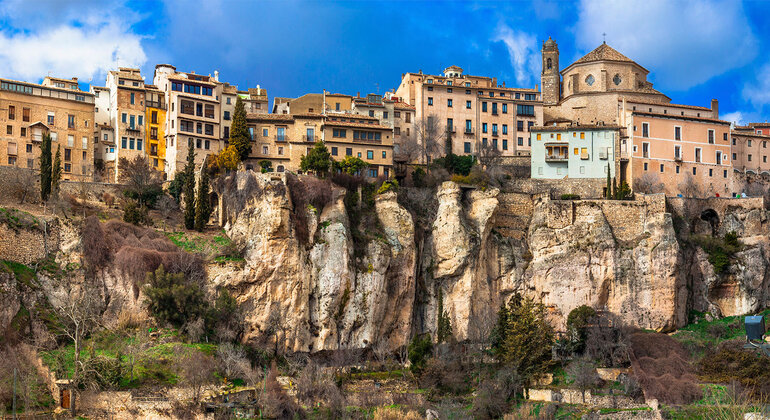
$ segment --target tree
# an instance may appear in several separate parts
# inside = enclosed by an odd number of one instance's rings
[[[156,271],[147,274],[145,289],[147,300],[146,304],[150,313],[162,324],[169,323],[178,327],[190,321],[196,320],[206,314],[208,307],[203,290],[200,285],[192,281],[187,280],[183,273],[166,273],[162,264]]]
[[[605,198],[610,199],[612,199],[613,195],[613,185],[611,179],[610,163],[608,163],[607,166],[607,174],[606,185]]]
[[[273,171],[272,162],[268,160],[262,160],[259,162],[261,169],[261,173],[266,173],[271,172]]]
[[[202,231],[207,224],[211,214],[210,193],[210,189],[208,171],[202,169],[198,186],[198,190],[195,211],[195,229],[198,231]]]
[[[584,356],[573,361],[567,368],[567,372],[573,379],[573,385],[581,390],[583,403],[585,403],[585,394],[586,390],[591,389],[599,385],[601,381],[596,371],[596,365],[590,357]]]
[[[317,176],[324,176],[330,169],[332,162],[331,156],[323,141],[318,141],[312,149],[305,155],[301,157],[300,167],[302,171],[311,172],[315,172]]]
[[[422,153],[423,161],[430,172],[430,163],[431,159],[439,154],[443,149],[441,142],[441,136],[444,131],[436,116],[430,115],[415,122],[414,129],[418,141],[422,148]]]
[[[688,173],[683,180],[683,181],[678,184],[678,188],[683,197],[688,198],[700,198],[703,196],[701,187],[695,177]]]
[[[51,144],[51,138],[49,133],[44,133],[42,137],[40,162],[41,198],[43,201],[47,201],[49,196],[50,196],[52,184],[52,167]]]
[[[173,197],[177,204],[180,204],[182,194],[186,184],[185,179],[185,172],[177,172],[174,177],[174,178],[169,184],[167,191],[170,196]]]
[[[422,154],[422,147],[417,139],[415,130],[408,136],[401,137],[394,145],[394,153],[393,151],[394,160],[409,163],[416,162]]]
[[[442,290],[439,286],[438,290],[437,305],[438,303],[437,313],[438,311],[437,327],[437,343],[445,342],[452,337],[453,332],[452,329],[450,317],[443,307],[443,295]]]
[[[338,162],[334,162],[335,167],[345,173],[349,175],[360,175],[364,169],[366,169],[370,164],[357,157],[351,156],[346,156],[344,159]]]
[[[188,229],[193,229],[195,225],[195,173],[194,150],[193,139],[188,139],[188,149],[187,162],[184,171],[184,204],[185,202],[184,217],[185,227]]]
[[[188,349],[178,346],[176,353],[181,353],[182,357],[178,359],[177,368],[183,383],[193,389],[193,401],[197,403],[200,399],[203,388],[213,382],[216,364],[213,357],[207,355],[195,348]]]
[[[38,178],[37,174],[32,169],[18,168],[14,171],[14,175],[11,186],[14,194],[19,200],[19,204],[23,204],[29,195],[30,197],[35,193],[36,185]]]
[[[647,172],[642,175],[634,180],[634,191],[644,194],[653,194],[660,193],[664,191],[664,184],[659,180],[658,175],[652,172]]]
[[[503,162],[501,151],[498,148],[493,142],[482,142],[478,152],[478,157],[479,163],[484,171],[492,177],[494,178],[498,173]]]
[[[51,192],[56,196],[58,196],[59,188],[59,184],[61,179],[62,169],[60,147],[60,145],[57,145],[57,149],[54,161],[53,162],[51,177]]]
[[[586,330],[590,323],[596,315],[596,311],[588,305],[583,305],[574,309],[569,313],[566,324],[569,341],[571,345],[571,351],[580,353],[584,350],[586,337]]]
[[[237,170],[240,160],[238,151],[232,144],[217,154],[210,157],[207,161],[207,169],[211,175],[215,175],[224,172]]]
[[[546,314],[544,304],[535,302],[532,298],[522,296],[517,293],[511,299],[506,309],[499,311],[503,318],[498,320],[495,335],[495,356],[502,363],[518,372],[527,382],[542,375],[551,365],[550,355],[554,339],[553,329],[546,319]]]
[[[130,160],[122,156],[118,161],[119,169],[119,181],[123,186],[123,193],[126,197],[136,201],[140,206],[147,207],[155,206],[154,205],[158,198],[163,193],[161,176],[159,172],[151,168],[148,159],[144,156],[138,155]]]
[[[247,124],[245,107],[242,99],[238,96],[236,100],[236,103],[233,115],[233,120],[230,131],[230,144],[237,150],[240,162],[248,158],[251,148],[251,140]]]
[[[421,335],[415,335],[408,346],[408,357],[411,364],[411,370],[416,373],[420,373],[425,366],[432,353],[433,347],[432,340],[429,334],[423,334]]]

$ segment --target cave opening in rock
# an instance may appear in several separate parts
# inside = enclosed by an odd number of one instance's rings
[[[716,234],[719,223],[719,217],[716,211],[712,209],[707,209],[702,212],[700,216],[701,220],[708,222],[711,227],[712,232],[712,236],[715,236]]]

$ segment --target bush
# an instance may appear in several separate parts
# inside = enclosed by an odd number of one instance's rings
[[[268,373],[268,375],[265,381],[265,392],[260,395],[259,404],[262,409],[262,415],[267,418],[279,418],[283,419],[292,418],[296,416],[302,417],[302,410],[293,399],[285,392],[277,380],[278,372],[274,359]]]
[[[688,404],[701,398],[702,392],[688,360],[689,356],[682,346],[672,338],[664,334],[637,332],[630,337],[631,351],[631,364],[646,398],[656,398],[660,402],[666,404]]]
[[[487,188],[489,181],[489,176],[482,170],[478,167],[473,167],[468,175],[465,176],[456,174],[451,176],[451,181],[460,184],[474,185],[483,188]]]
[[[561,194],[560,199],[563,200],[580,200],[581,198],[579,195],[575,194]]]
[[[423,334],[414,336],[408,347],[408,358],[411,364],[411,370],[416,373],[420,373],[425,366],[428,359],[432,355],[433,346],[431,336],[428,334]]]
[[[737,235],[733,232],[729,232],[723,239],[707,236],[696,236],[692,237],[694,243],[701,247],[708,255],[708,260],[711,264],[716,274],[721,274],[725,273],[729,270],[731,258],[741,249],[741,245],[738,240]]]
[[[725,383],[738,382],[756,397],[770,398],[770,372],[767,368],[767,359],[755,351],[743,349],[743,340],[738,340],[723,342],[716,349],[708,351],[698,364],[700,376],[705,380],[712,382]]]
[[[596,315],[596,311],[588,305],[583,305],[574,309],[569,313],[566,324],[572,351],[577,352],[583,352],[587,333],[586,330],[589,324]]]
[[[266,173],[271,172],[273,171],[272,162],[268,160],[263,160],[259,162],[259,164],[261,168],[261,173]]]
[[[397,180],[390,180],[383,182],[383,183],[377,191],[377,194],[383,194],[389,191],[398,191],[399,185]]]
[[[123,217],[123,221],[137,225],[148,225],[152,223],[151,219],[150,219],[147,207],[141,205],[137,202],[132,200],[128,200],[123,208],[124,213]]]
[[[523,383],[520,377],[514,370],[503,369],[496,372],[494,377],[484,379],[480,384],[478,388],[476,397],[473,401],[473,417],[480,419],[494,419],[501,418],[508,408],[508,400],[518,392],[522,390]]]
[[[442,357],[433,357],[426,362],[420,376],[420,387],[425,388],[433,388],[444,392],[448,392],[458,394],[467,391],[469,385],[467,381],[464,366],[460,363],[458,359],[454,358],[447,362]]]
[[[424,170],[420,167],[417,167],[412,173],[412,181],[415,187],[424,187],[425,185],[425,180],[426,174]]]
[[[183,273],[167,273],[162,265],[154,273],[147,273],[147,283],[145,288],[148,310],[161,324],[169,323],[177,327],[206,315],[208,307],[201,285],[187,280]]]

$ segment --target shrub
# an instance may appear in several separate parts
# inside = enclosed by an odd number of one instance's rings
[[[315,173],[319,176],[325,176],[328,171],[330,170],[332,163],[331,155],[325,145],[322,141],[318,141],[312,149],[306,154],[301,157],[300,167],[302,171]]]
[[[186,280],[183,273],[167,273],[162,265],[154,273],[147,273],[147,284],[145,288],[148,310],[161,324],[169,323],[175,326],[179,327],[188,322],[204,316],[208,308],[203,291],[199,284]]]
[[[433,388],[444,392],[459,393],[467,391],[469,385],[466,378],[466,373],[464,368],[457,358],[452,357],[448,362],[442,357],[433,357],[428,360],[422,369],[420,377],[420,387],[425,388]]]
[[[351,156],[346,156],[344,159],[338,162],[334,161],[334,167],[344,173],[352,176],[361,174],[363,170],[369,166],[370,164],[357,157]]]
[[[561,194],[560,199],[563,200],[580,200],[581,197],[579,195],[575,194]]]
[[[90,216],[85,219],[81,235],[81,241],[83,254],[86,266],[90,270],[94,270],[106,267],[112,259],[112,252],[109,238],[105,233],[100,222],[96,216]]]
[[[711,264],[716,274],[721,274],[725,273],[729,270],[731,258],[740,250],[741,246],[738,240],[737,235],[733,232],[729,232],[723,239],[706,236],[696,236],[692,237],[693,241],[703,249],[708,255],[708,260]]]
[[[755,351],[743,349],[743,342],[739,340],[723,342],[715,349],[708,351],[698,364],[700,377],[710,382],[728,383],[736,381],[756,397],[770,398],[770,372],[767,368],[767,359]]]
[[[581,352],[585,349],[586,329],[591,321],[596,316],[596,311],[588,305],[583,305],[574,309],[569,313],[566,324],[572,351]]]
[[[431,336],[428,334],[423,334],[414,336],[408,347],[408,358],[411,364],[411,370],[416,373],[420,373],[424,367],[433,350],[433,346]]]
[[[473,167],[468,175],[465,176],[456,174],[451,176],[451,181],[460,184],[465,184],[478,186],[482,188],[487,188],[489,181],[489,176],[482,170],[478,167]]]
[[[262,415],[268,418],[293,418],[298,415],[302,418],[302,410],[291,397],[287,395],[277,380],[278,372],[275,360],[273,361],[265,381],[265,392],[260,395],[259,404],[262,409]]]
[[[134,224],[134,225],[151,224],[147,207],[141,205],[137,202],[132,200],[128,200],[125,204],[123,209],[124,213],[123,217],[123,221]]]
[[[682,346],[672,338],[664,334],[638,332],[630,336],[631,352],[631,364],[646,398],[655,398],[663,404],[688,404],[701,398],[702,393],[688,360],[689,356]]]
[[[273,172],[272,162],[268,160],[260,160],[259,164],[261,168],[261,173],[264,173]]]
[[[399,185],[397,180],[390,180],[383,182],[383,183],[377,191],[377,194],[383,194],[389,191],[398,191]]]
[[[415,187],[424,187],[425,185],[425,180],[426,174],[424,170],[420,167],[417,167],[412,173],[412,181]]]
[[[495,376],[483,380],[478,387],[476,397],[473,401],[473,417],[480,419],[494,419],[501,418],[508,408],[508,400],[522,389],[523,383],[520,377],[515,371],[507,369],[503,369],[496,372]]]

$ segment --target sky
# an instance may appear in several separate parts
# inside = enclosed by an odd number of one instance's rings
[[[120,66],[140,67],[149,84],[156,64],[171,63],[179,70],[211,75],[217,69],[222,80],[244,89],[260,85],[270,96],[296,97],[305,93],[327,91],[350,94],[383,93],[398,86],[404,72],[437,74],[450,65],[459,65],[468,74],[494,77],[510,86],[533,88],[540,80],[542,42],[550,36],[558,43],[562,69],[604,41],[650,71],[649,80],[676,103],[709,106],[712,98],[720,100],[720,118],[740,124],[770,120],[770,55],[761,53],[770,49],[770,2],[655,0],[582,0],[573,2],[544,0],[522,2],[454,1],[296,1],[170,0],[166,1],[0,0],[0,77],[37,82],[47,75],[78,78],[85,87],[90,83],[104,86],[107,72]]]

